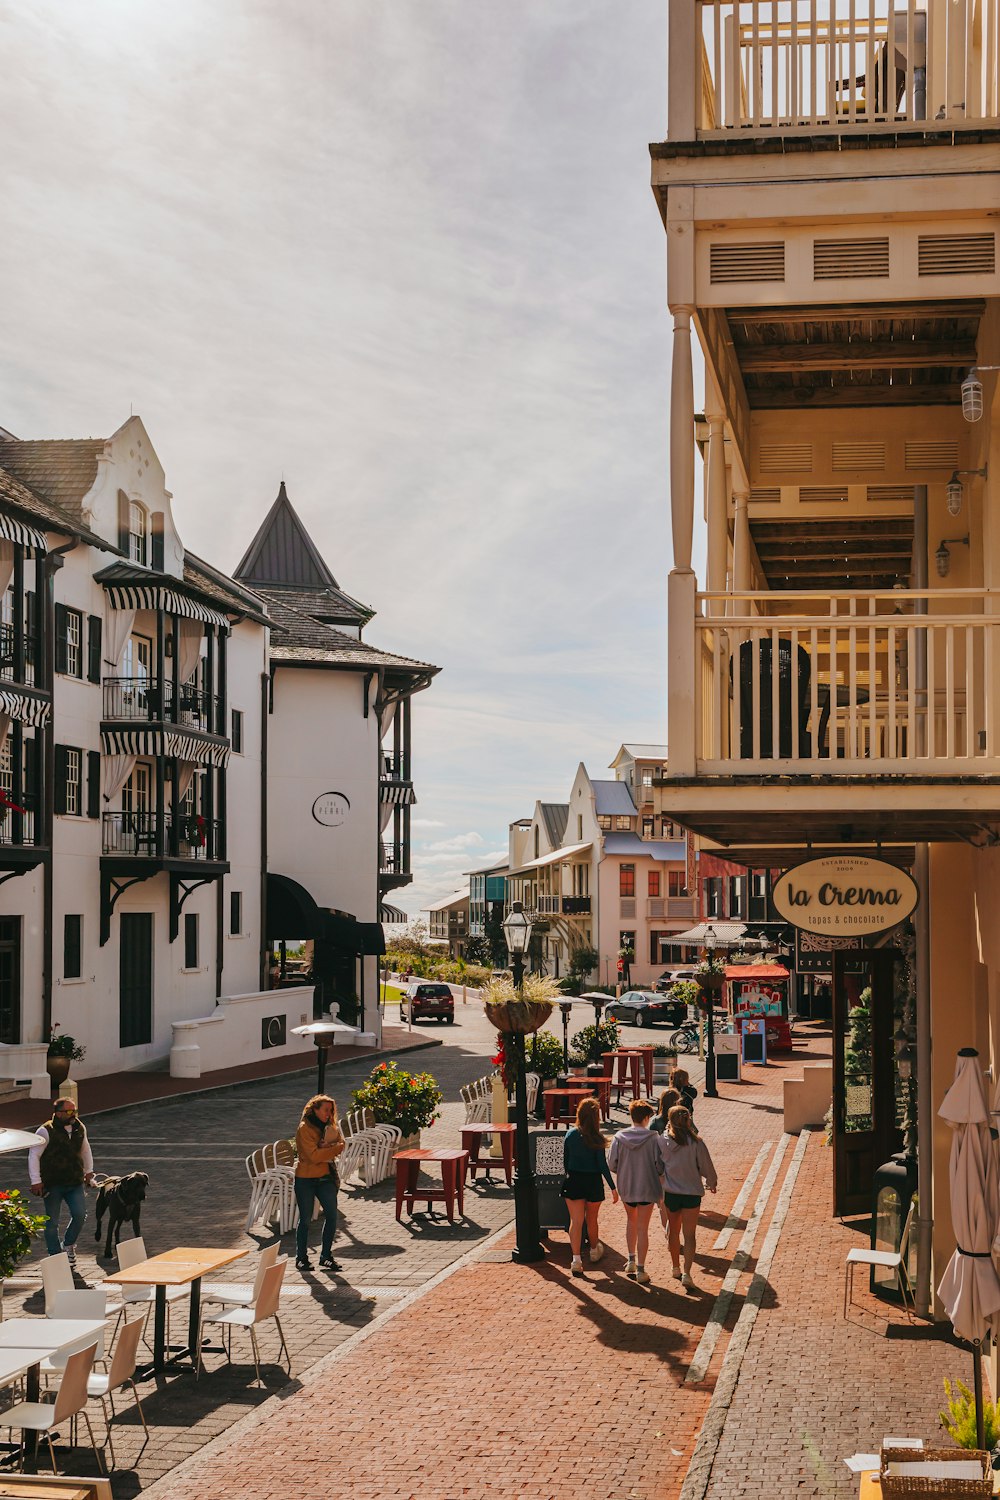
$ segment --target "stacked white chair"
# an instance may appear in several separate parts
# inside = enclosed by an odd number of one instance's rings
[[[359,1176],[361,1168],[365,1161],[369,1147],[363,1132],[354,1128],[352,1118],[349,1114],[340,1122],[346,1143],[345,1150],[337,1160],[338,1172],[342,1185],[347,1185],[354,1176]]]
[[[465,1108],[465,1124],[488,1123],[492,1120],[492,1076],[486,1075],[460,1088],[460,1095]]]
[[[246,1224],[247,1233],[259,1221],[270,1223],[277,1221],[282,1234],[287,1233],[295,1224],[294,1167],[277,1160],[281,1147],[287,1147],[289,1143],[275,1143],[258,1149],[246,1158],[246,1167],[251,1183],[251,1193]],[[294,1153],[289,1146],[288,1153],[294,1161]]]
[[[358,1167],[359,1180],[369,1187],[388,1177],[392,1171],[392,1157],[403,1135],[399,1127],[375,1122],[369,1111],[358,1111],[347,1115],[347,1122],[351,1129],[351,1140],[358,1143],[358,1148],[362,1154]]]

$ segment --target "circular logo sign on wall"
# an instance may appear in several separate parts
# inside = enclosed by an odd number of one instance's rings
[[[350,802],[345,794],[338,792],[326,792],[317,797],[312,806],[312,816],[317,822],[326,827],[338,827],[344,823],[350,811]]]
[[[801,930],[835,936],[862,936],[892,928],[910,915],[917,905],[919,897],[917,886],[907,872],[883,860],[862,856],[844,855],[812,860],[783,872],[775,884],[773,892],[774,905],[783,918]]]

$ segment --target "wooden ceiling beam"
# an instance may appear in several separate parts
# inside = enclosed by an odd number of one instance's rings
[[[981,318],[985,310],[985,302],[982,298],[945,301],[917,301],[876,304],[847,304],[808,306],[729,308],[727,314],[730,324],[759,325],[787,322],[806,323],[829,323],[854,319],[869,321],[883,319],[895,320],[916,319],[923,321],[936,318]]]
[[[857,538],[866,544],[870,541],[895,537],[912,538],[913,521],[905,516],[898,519],[886,518],[867,520],[851,517],[832,519],[826,518],[774,521],[754,519],[750,524],[755,541],[782,540],[790,537],[817,540],[829,539],[838,541]]]
[[[785,561],[774,559],[761,559],[762,566],[769,577],[776,574],[785,577],[800,577],[812,580],[814,576],[836,573],[849,578],[866,578],[891,574],[896,575],[901,571],[910,572],[910,557],[908,553],[892,559],[878,559],[869,563],[867,559],[857,557],[799,558]]]
[[[960,385],[956,383],[911,385],[788,386],[750,387],[747,392],[751,409],[802,409],[892,407],[916,405],[958,405],[960,401]]]
[[[795,371],[866,369],[908,369],[927,367],[966,367],[976,363],[976,345],[973,339],[937,343],[932,340],[909,341],[847,342],[823,344],[803,344],[791,343],[736,348],[743,374],[790,373]]]

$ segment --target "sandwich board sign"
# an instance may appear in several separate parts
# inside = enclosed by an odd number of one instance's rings
[[[741,1082],[740,1037],[736,1034],[725,1033],[714,1037],[714,1048],[716,1063],[716,1076],[718,1081],[733,1082]]]
[[[767,1065],[766,1044],[766,1021],[764,1017],[748,1017],[741,1023],[743,1063]]]

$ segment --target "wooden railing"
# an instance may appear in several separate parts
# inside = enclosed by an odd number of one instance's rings
[[[1000,662],[998,599],[979,589],[880,592],[699,594],[695,626],[696,757],[698,773],[782,773],[951,775],[1000,772],[999,696],[993,686]]]
[[[1000,112],[1000,0],[786,0],[697,0],[694,30],[683,13],[691,0],[671,0],[671,91],[680,90],[694,104],[696,135],[714,136],[791,130],[827,132],[914,129],[933,132],[997,122]]]

